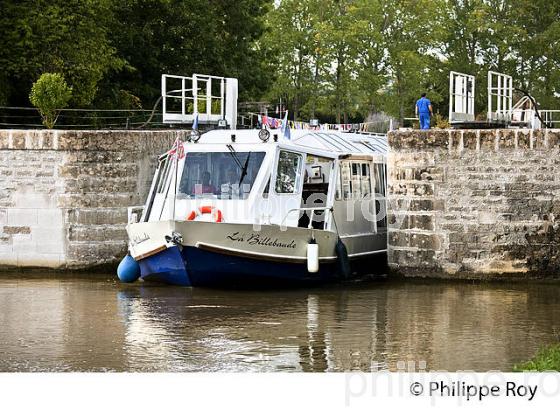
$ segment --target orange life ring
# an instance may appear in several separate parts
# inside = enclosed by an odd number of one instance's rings
[[[223,216],[221,210],[217,209],[213,206],[202,206],[197,209],[192,211],[191,212],[187,218],[188,221],[192,221],[194,220],[199,216],[205,214],[212,214],[214,218],[214,221],[218,223],[222,222],[223,218]]]

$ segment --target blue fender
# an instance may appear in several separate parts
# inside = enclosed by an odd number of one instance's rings
[[[134,258],[127,254],[122,260],[119,264],[117,270],[117,276],[121,282],[130,283],[136,281],[140,276],[140,267],[138,263]]]

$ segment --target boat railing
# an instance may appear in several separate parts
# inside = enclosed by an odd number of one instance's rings
[[[308,211],[312,211],[309,219],[308,229],[312,229],[313,218],[315,214],[315,211],[328,211],[332,212],[334,208],[330,207],[298,207],[300,208],[295,208],[288,210],[288,211],[282,220],[281,225],[281,226],[285,226],[285,224],[286,220],[291,213],[294,212],[298,211],[299,212],[303,211],[307,212]]]
[[[184,76],[163,74],[161,78],[162,117],[163,123],[176,124],[192,124],[196,121],[201,124],[220,124],[224,122],[230,129],[236,129],[237,115],[238,84],[237,79],[221,77],[211,75],[195,74],[191,76]]]

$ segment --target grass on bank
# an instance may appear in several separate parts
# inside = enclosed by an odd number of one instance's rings
[[[513,370],[518,372],[525,371],[560,371],[560,343],[539,350],[535,357],[528,362],[515,365]]]

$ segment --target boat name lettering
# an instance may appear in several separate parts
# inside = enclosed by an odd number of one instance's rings
[[[228,239],[235,242],[245,242],[250,245],[256,245],[273,247],[282,248],[288,248],[295,249],[297,245],[293,239],[289,242],[283,242],[277,238],[273,238],[266,236],[262,236],[259,234],[253,233],[246,237],[238,232],[232,234],[227,236]]]
[[[134,246],[144,242],[150,239],[150,236],[144,232],[142,234],[138,234],[132,237],[131,241],[130,242],[131,245]]]

